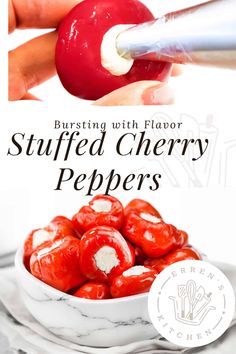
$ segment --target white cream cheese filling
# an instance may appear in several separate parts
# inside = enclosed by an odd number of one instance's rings
[[[122,275],[125,277],[133,276],[137,276],[150,271],[150,269],[140,265],[136,266],[134,266],[125,271],[124,271]]]
[[[112,208],[112,203],[108,200],[102,199],[98,199],[96,200],[90,205],[91,207],[94,211],[99,213],[100,212],[110,212]]]
[[[141,213],[140,216],[141,218],[147,221],[154,223],[158,223],[162,221],[161,219],[150,214],[145,213]]]
[[[103,246],[95,253],[94,257],[96,264],[99,269],[107,274],[109,274],[113,267],[118,266],[120,262],[117,256],[115,249],[109,246]]]
[[[37,252],[37,259],[39,259],[44,255],[60,246],[62,244],[63,240],[61,239],[56,241],[55,241],[51,247],[42,248],[42,249]]]
[[[119,34],[123,31],[135,25],[116,25],[109,29],[105,34],[102,41],[101,48],[101,62],[103,67],[110,72],[113,76],[120,76],[125,74],[129,72],[133,64],[134,60],[132,59],[128,59],[121,57],[118,53],[116,45],[116,39]]]
[[[155,238],[152,233],[147,230],[146,230],[144,234],[144,238],[150,241],[154,241],[155,243]]]
[[[33,237],[32,243],[33,249],[34,249],[41,245],[43,242],[51,240],[53,236],[53,233],[51,232],[46,231],[46,230],[41,229],[34,232]]]

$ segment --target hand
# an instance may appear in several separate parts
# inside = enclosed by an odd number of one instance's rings
[[[13,50],[9,54],[9,100],[36,99],[28,90],[40,84],[49,79],[56,74],[55,62],[54,60],[57,35],[57,31],[52,31],[33,39]],[[9,0],[9,33],[12,33],[15,29],[44,28],[57,28],[60,22],[63,18],[80,0]],[[167,85],[156,81],[140,81],[124,87],[113,92],[94,102],[94,105],[106,105],[110,106],[119,105],[134,105],[169,104],[173,103],[173,92]],[[179,74],[179,68],[174,68],[174,74]]]
[[[56,30],[48,33],[33,39],[10,52],[9,55],[9,100],[31,99],[34,98],[29,92],[29,90],[47,80],[56,74],[54,59],[57,36]],[[80,1],[77,0],[9,0],[9,33],[11,33],[16,29],[43,28],[56,28],[67,12]]]

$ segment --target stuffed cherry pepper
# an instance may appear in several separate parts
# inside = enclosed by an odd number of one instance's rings
[[[27,237],[24,243],[24,264],[29,271],[30,258],[33,252],[39,247],[46,242],[53,239],[54,237],[54,232],[53,232],[47,227],[43,228],[32,230],[30,233]]]
[[[75,96],[86,99],[95,100],[121,87],[137,81],[146,80],[152,80],[165,81],[169,76],[171,69],[171,63],[157,61],[125,59],[118,54],[116,47],[116,38],[120,32],[130,26],[148,21],[154,20],[153,15],[145,5],[137,0],[86,0],[81,2],[70,11],[60,24],[58,32],[58,39],[56,47],[56,66],[59,77],[65,89]]]
[[[198,251],[191,247],[182,247],[184,248],[177,249],[169,253],[163,257],[161,258],[149,258],[144,261],[144,265],[148,267],[150,267],[154,269],[159,273],[163,270],[168,266],[174,263],[185,260],[201,260],[201,256],[198,252]]]
[[[113,298],[117,298],[122,297],[139,294],[141,293],[148,292],[152,284],[156,277],[157,273],[155,269],[150,268],[142,266],[135,266],[125,271],[119,276],[114,279],[111,284],[111,294]]]
[[[35,250],[46,242],[50,241],[54,241],[57,239],[68,235],[76,237],[80,237],[79,232],[75,228],[71,220],[63,216],[56,216],[52,220],[47,227],[36,229],[31,232],[26,239],[24,243],[24,263],[28,270],[29,268],[29,264],[31,255]]]
[[[91,200],[87,206],[83,206],[73,217],[73,221],[74,225],[78,231],[82,230],[83,232],[87,231],[92,228],[98,226],[108,226],[116,228],[118,230],[121,228],[123,219],[123,207],[119,200],[114,197],[106,195],[97,195]]]
[[[185,231],[176,229],[176,236],[175,234],[176,243],[173,249],[173,250],[175,249],[179,249],[187,245],[189,240],[188,235]]]
[[[134,211],[139,211],[145,214],[149,214],[154,216],[160,219],[162,219],[162,218],[158,210],[155,208],[148,202],[141,199],[133,199],[128,203],[124,209],[124,215],[128,215],[130,213]]]
[[[146,256],[151,257],[159,257],[167,253],[171,250],[177,247],[180,241],[178,231],[173,225],[167,224],[161,219],[148,213],[144,213],[139,211],[134,211],[129,213],[125,217],[123,225],[123,232],[124,236],[134,244],[141,247]]]
[[[66,236],[55,241],[49,241],[36,250],[32,255],[30,261],[30,268],[32,275],[49,285],[61,291],[67,292],[69,290],[73,288],[78,287],[85,282],[85,277],[81,274],[79,265],[80,257],[79,247],[80,243],[79,239],[72,236]]]
[[[119,232],[113,228],[105,226],[98,226],[86,232],[81,239],[80,244],[80,269],[84,276],[91,280],[105,282],[109,282],[116,276],[120,275],[125,270],[133,266],[134,264],[134,252],[131,251],[130,246]]]
[[[146,258],[147,258],[142,249],[143,248],[137,247],[139,246],[134,246],[135,260],[135,265],[143,265]]]
[[[108,285],[104,283],[98,282],[87,282],[78,289],[73,295],[77,297],[89,299],[94,300],[100,300],[107,299],[111,298],[110,291],[110,289]]]
[[[73,220],[71,220],[64,216],[57,216],[53,218],[49,224],[48,227],[51,231],[53,231],[59,235],[64,236],[70,235],[76,237],[80,238],[81,236],[81,235],[75,227],[72,221]]]

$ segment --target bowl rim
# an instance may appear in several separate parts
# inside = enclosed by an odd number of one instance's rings
[[[26,268],[23,262],[23,246],[20,246],[16,252],[15,257],[15,268],[20,271],[23,275],[24,276],[34,283],[39,287],[41,287],[45,289],[45,291],[52,293],[52,295],[56,296],[60,298],[66,299],[75,303],[96,305],[97,304],[115,304],[124,302],[128,302],[133,300],[137,300],[148,297],[148,292],[119,298],[104,299],[98,300],[89,299],[81,298],[77,297],[61,291],[45,283],[32,275]]]

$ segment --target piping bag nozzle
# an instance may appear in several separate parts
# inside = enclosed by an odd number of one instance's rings
[[[120,33],[116,40],[117,51],[121,57],[146,60],[163,61],[186,64],[187,63],[236,69],[236,0],[213,0],[202,4],[168,14],[155,20],[134,26]]]

